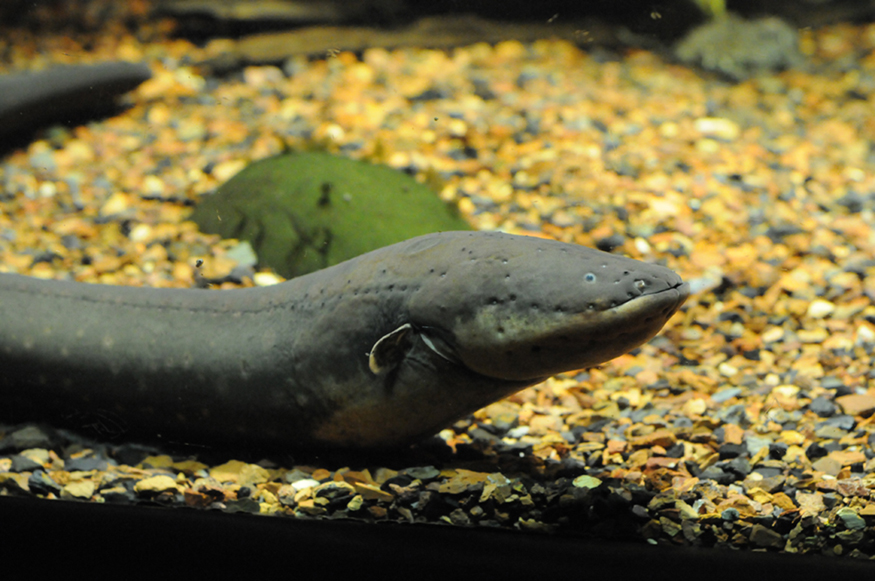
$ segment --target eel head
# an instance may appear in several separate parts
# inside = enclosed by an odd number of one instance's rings
[[[557,373],[599,365],[640,345],[656,335],[689,295],[689,286],[666,268],[570,244],[522,236],[477,232],[448,232],[417,237],[361,259],[356,271],[365,275],[370,288],[404,290],[398,301],[381,301],[382,322],[370,337],[365,371],[377,380],[375,391],[344,388],[341,410],[318,430],[319,439],[343,446],[378,447],[414,440],[441,429],[466,414]]]
[[[462,233],[446,238],[441,245],[430,245],[424,238],[422,247],[413,246],[409,252],[419,254],[442,253],[423,263],[435,265],[426,276],[431,279],[420,286],[409,303],[409,323],[422,333],[423,341],[445,359],[458,362],[478,374],[502,380],[536,382],[557,373],[594,366],[625,353],[653,338],[689,296],[689,285],[670,269],[576,245],[530,237],[500,234]]]

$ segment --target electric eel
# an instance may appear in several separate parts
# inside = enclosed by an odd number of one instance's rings
[[[152,76],[148,65],[140,63],[116,62],[106,62],[92,65],[62,65],[42,71],[0,75],[0,137],[5,138],[23,132],[32,132],[42,125],[55,122],[66,122],[72,118],[102,114],[111,108],[117,96],[133,89]]]
[[[434,433],[479,408],[558,373],[599,365],[652,339],[687,298],[690,286],[667,268],[575,245],[531,237],[485,232],[446,232],[421,236],[367,253],[329,268],[268,287],[229,290],[137,288],[39,279],[0,273],[0,420],[7,422],[37,421],[137,441],[207,445],[240,444],[287,448],[384,448],[411,443]]]

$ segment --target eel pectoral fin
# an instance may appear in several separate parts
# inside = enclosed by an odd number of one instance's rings
[[[369,368],[375,375],[384,375],[396,367],[403,359],[411,344],[411,335],[413,328],[411,324],[406,323],[378,340],[373,346],[369,354]]]

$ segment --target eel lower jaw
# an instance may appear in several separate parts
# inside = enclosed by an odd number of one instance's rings
[[[508,381],[527,381],[534,383],[559,373],[597,366],[626,353],[645,343],[657,334],[689,296],[690,288],[686,282],[661,291],[637,297],[623,304],[594,315],[590,313],[566,313],[564,318],[554,317],[537,328],[531,328],[529,333],[519,333],[514,337],[490,337],[491,341],[482,341],[478,344],[455,341],[454,351],[460,362],[472,371],[481,375]]]

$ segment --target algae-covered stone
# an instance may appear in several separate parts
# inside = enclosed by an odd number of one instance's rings
[[[717,18],[693,30],[680,40],[674,48],[675,55],[683,62],[700,66],[705,69],[719,73],[735,80],[742,80],[754,76],[763,75],[802,64],[804,60],[798,48],[798,31],[791,25],[775,17],[747,20],[732,14],[727,14],[723,17]]]
[[[437,194],[408,175],[387,167],[318,152],[281,155],[254,163],[242,171],[212,194],[202,199],[191,217],[203,232],[250,241],[262,266],[270,266],[285,277],[294,277],[327,267],[372,250],[420,235],[434,232],[471,229],[454,208],[441,201]]]

